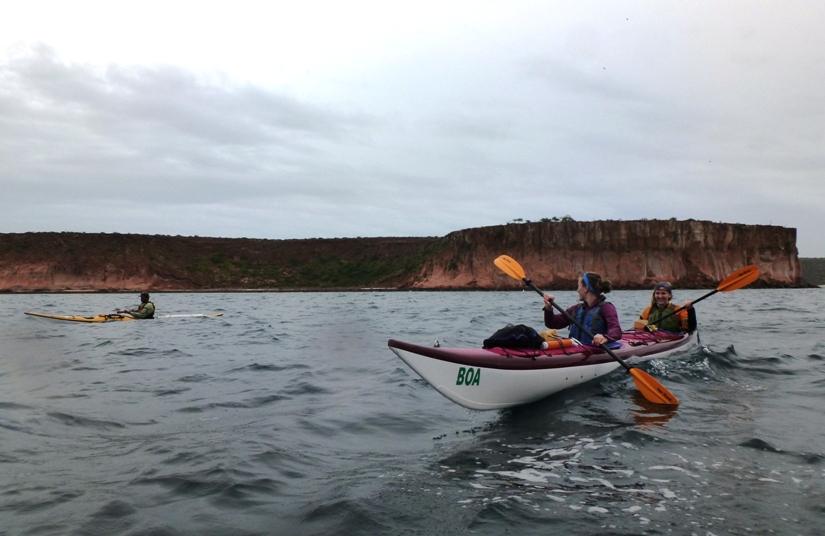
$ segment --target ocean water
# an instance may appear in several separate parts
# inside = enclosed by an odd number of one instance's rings
[[[219,319],[174,319],[89,325],[45,322],[22,314],[26,311],[88,315],[136,305],[136,294],[0,295],[0,535],[123,534],[136,535],[617,534],[822,534],[825,523],[825,318],[822,290],[743,290],[715,295],[697,305],[700,343],[667,359],[641,365],[682,401],[674,412],[646,403],[623,370],[533,404],[504,411],[478,412],[457,406],[433,390],[386,347],[389,338],[446,346],[475,346],[508,322],[541,327],[541,299],[532,292],[188,293],[152,294],[160,314],[222,312]],[[611,293],[626,328],[649,301],[649,292]],[[676,291],[676,301],[698,297],[703,291]],[[560,304],[574,304],[574,292],[557,293]]]

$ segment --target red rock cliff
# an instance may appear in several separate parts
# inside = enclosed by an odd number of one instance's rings
[[[440,238],[373,238],[278,240],[216,238],[148,235],[87,233],[24,233],[20,234],[0,234],[0,292],[25,292],[175,290],[210,290],[330,288],[359,288],[369,286],[394,286],[416,271],[423,260],[431,256],[440,243]]]
[[[761,277],[753,286],[772,287],[804,287],[796,244],[796,230],[792,228],[716,223],[706,221],[645,220],[641,221],[549,222],[514,224],[457,231],[444,238],[446,246],[425,264],[408,286],[419,289],[496,289],[519,288],[523,285],[498,270],[492,262],[499,255],[508,254],[523,266],[529,278],[542,289],[573,289],[580,274],[585,270],[596,272],[610,280],[616,289],[651,288],[654,281],[666,280],[681,288],[712,288],[733,271],[751,264],[760,267]]]
[[[572,289],[583,270],[597,271],[612,281],[614,288],[650,288],[654,280],[668,280],[681,288],[711,288],[730,273],[751,263],[759,266],[762,276],[755,286],[791,287],[803,285],[794,229],[772,226],[754,226],[696,221],[642,221],[553,222],[514,224],[457,231],[444,237],[268,240],[109,234],[57,233],[0,234],[0,291],[96,291],[339,288],[387,287],[423,289],[496,289],[519,288],[519,283],[497,270],[492,261],[502,253],[514,257],[537,285],[549,289]]]

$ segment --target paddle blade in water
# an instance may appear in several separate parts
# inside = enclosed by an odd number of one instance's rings
[[[666,405],[679,405],[678,399],[668,390],[651,376],[640,369],[635,368],[631,368],[628,372],[632,375],[636,386],[644,397],[651,402]]]
[[[721,282],[717,288],[718,291],[727,292],[739,289],[753,282],[759,277],[760,273],[759,268],[754,265],[749,265],[731,274]]]
[[[525,272],[519,263],[512,258],[506,255],[502,255],[494,260],[494,264],[505,273],[520,281],[525,278]]]

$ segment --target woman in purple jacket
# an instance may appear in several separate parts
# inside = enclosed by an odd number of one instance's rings
[[[568,308],[567,312],[595,336],[591,337],[577,326],[569,321],[564,314],[553,314],[553,308],[550,302],[555,300],[554,294],[544,294],[544,323],[549,328],[562,328],[570,326],[570,337],[576,339],[585,344],[598,345],[606,344],[621,339],[622,333],[616,310],[612,303],[606,301],[605,294],[610,292],[612,288],[610,281],[602,279],[599,274],[592,272],[585,272],[578,280],[578,286],[577,290],[580,303]]]

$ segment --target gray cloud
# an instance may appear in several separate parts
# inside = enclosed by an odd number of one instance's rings
[[[743,14],[705,4],[705,13],[669,7],[628,4],[593,13],[568,9],[568,21],[557,22],[559,6],[520,6],[520,17],[461,30],[452,41],[401,44],[328,75],[308,76],[305,87],[247,82],[216,70],[206,72],[176,65],[95,65],[62,60],[59,51],[39,44],[0,61],[0,231],[71,230],[282,238],[399,235],[442,235],[455,229],[569,214],[578,219],[689,218],[798,227],[801,255],[825,256],[819,231],[825,223],[822,143],[825,139],[825,46],[814,15],[783,11],[779,19],[767,4]]]
[[[185,199],[223,201],[238,198],[316,190],[323,184],[325,193],[343,195],[345,188],[329,182],[331,170],[312,162],[323,162],[328,145],[346,142],[354,132],[368,132],[373,120],[364,114],[346,114],[300,102],[297,98],[251,86],[219,85],[198,80],[191,72],[171,67],[129,69],[113,66],[101,71],[90,66],[62,64],[53,51],[40,46],[35,52],[1,67],[0,120],[2,127],[2,180],[8,192],[46,199],[40,184],[62,191],[61,198],[115,198],[121,195],[141,196],[156,203]]]

